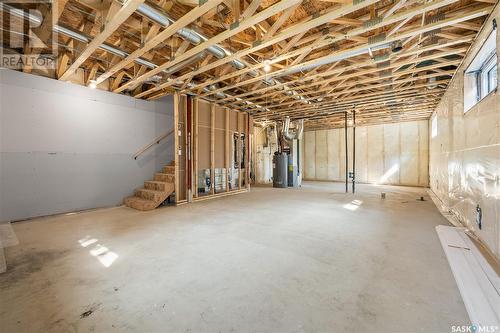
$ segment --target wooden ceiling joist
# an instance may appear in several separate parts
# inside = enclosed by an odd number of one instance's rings
[[[360,52],[367,52],[367,48],[372,48],[381,47],[400,40],[422,34],[426,32],[431,31],[450,25],[470,20],[479,17],[487,15],[490,11],[485,8],[480,8],[463,15],[458,14],[450,18],[431,24],[420,27],[394,35],[379,42],[362,44],[358,46],[346,49],[315,59],[308,61],[273,72],[249,79],[239,83],[214,90],[211,93],[221,92],[255,82],[259,80],[267,79],[278,76],[291,71],[298,70],[302,67],[314,66],[315,65],[329,60],[330,59],[341,59],[356,55]]]
[[[203,51],[209,47],[221,42],[261,21],[278,13],[300,2],[302,0],[281,0],[281,1],[270,7],[238,23],[233,29],[227,30],[208,40],[196,46],[172,60],[165,63],[137,78],[132,80],[115,90],[115,92],[121,92],[131,85],[138,82],[142,82],[166,69]],[[166,88],[166,86],[161,85],[153,91]]]
[[[122,23],[130,17],[145,0],[128,0],[123,6],[119,3],[114,1],[111,4],[106,17],[103,28],[99,34],[93,38],[91,42],[87,46],[76,58],[71,65],[59,79],[62,80],[66,80],[82,65],[84,61],[88,59],[100,45],[106,41],[106,39],[118,29]]]
[[[350,37],[360,35],[376,29],[382,28],[407,18],[411,18],[430,10],[434,10],[442,7],[447,6],[456,1],[457,0],[444,0],[442,1],[437,1],[420,6],[387,18],[376,24],[366,28],[359,28],[350,30],[343,35],[326,39],[321,39],[310,45],[298,49],[270,60],[271,64],[280,62],[289,58],[296,56],[298,56],[304,52],[325,47]],[[216,79],[210,80],[199,84],[196,89],[202,88],[228,79],[232,77],[244,74],[262,68],[265,64],[259,63],[249,68],[243,69]],[[211,69],[211,65],[207,67],[199,70],[194,74],[197,75]],[[218,66],[220,62],[225,61],[226,58],[220,60],[218,64],[213,64],[214,67]],[[179,80],[183,80],[183,76],[176,78]],[[216,92],[221,92],[225,90],[219,90]],[[240,53],[242,57],[245,53]],[[265,76],[270,78],[270,75]],[[398,40],[396,37],[394,40]],[[237,57],[236,53],[234,56]]]
[[[209,0],[196,2],[136,0],[121,1],[111,0],[59,0],[58,23],[89,37],[90,43],[84,43],[67,35],[58,34],[59,55],[53,77],[63,80],[75,80],[74,72],[83,68],[83,84],[94,82],[115,92],[130,94],[137,98],[156,99],[175,91],[192,94],[226,107],[250,113],[258,120],[281,120],[287,116],[306,120],[306,130],[340,126],[343,121],[343,113],[355,109],[358,124],[365,124],[426,119],[437,104],[475,37],[496,2],[492,0],[365,0],[361,1],[341,0],[304,1],[300,0]],[[168,16],[172,23],[165,27],[138,8],[141,4]],[[190,29],[204,36],[199,43],[183,40],[177,33],[181,29]],[[207,47],[224,47],[226,56],[207,51]],[[103,44],[117,48],[119,52],[99,47]],[[38,27],[49,35],[48,23]],[[32,68],[25,66],[24,71],[31,72]]]
[[[201,6],[194,8],[178,20],[156,35],[148,40],[144,45],[136,50],[127,57],[104,73],[97,79],[97,84],[102,82],[147,52],[148,52],[159,44],[165,41],[172,36],[178,31],[196,20],[204,14],[215,7],[220,4],[224,0],[209,0]]]

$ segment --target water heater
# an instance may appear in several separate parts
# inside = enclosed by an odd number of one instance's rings
[[[282,153],[276,152],[273,157],[273,187],[278,188],[288,188],[288,157],[286,153],[280,152]]]

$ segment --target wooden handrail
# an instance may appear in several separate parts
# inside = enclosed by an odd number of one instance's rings
[[[172,130],[162,135],[157,138],[152,142],[146,146],[140,149],[137,153],[133,155],[133,159],[135,160],[142,154],[146,151],[148,150],[155,145],[158,144],[164,139],[174,132],[174,130]]]

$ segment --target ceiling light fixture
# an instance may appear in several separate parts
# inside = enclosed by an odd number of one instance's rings
[[[97,82],[94,80],[90,80],[89,84],[89,88],[94,89],[96,89],[97,85]]]
[[[270,71],[271,69],[270,60],[266,60],[262,63],[264,63],[264,70],[266,73]]]

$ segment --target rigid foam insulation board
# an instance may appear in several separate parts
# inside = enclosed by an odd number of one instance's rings
[[[385,174],[384,153],[384,125],[376,125],[374,126],[367,126],[366,129],[367,133],[366,138],[366,142],[370,142],[370,146],[367,150],[367,154],[366,163],[368,171],[367,176],[369,177],[365,180],[369,183],[376,183],[380,181],[381,177]],[[359,162],[363,163],[361,159]]]
[[[304,144],[305,152],[304,151],[305,159],[304,163],[305,175],[305,179],[316,179],[316,165],[315,167],[316,161],[315,157],[316,155],[316,133],[312,131],[308,132],[304,132],[304,136],[305,140]]]
[[[368,182],[368,163],[365,162],[368,160],[368,146],[364,144],[357,144],[356,147],[356,181],[363,182]],[[356,127],[356,139],[363,143],[367,141],[367,127]]]
[[[327,131],[327,139],[326,137],[328,143],[327,148],[327,160],[328,170],[327,179],[339,179],[341,174],[340,168],[339,167],[339,163],[335,162],[340,158],[341,154],[340,147],[340,132]]]
[[[315,137],[316,135],[315,142],[316,143],[315,150],[316,154],[315,155],[315,171],[316,179],[323,180],[328,178],[328,149],[327,130],[320,130],[315,132]]]
[[[427,120],[368,126],[361,126],[356,128],[356,181],[366,183],[423,186],[428,186],[428,129]],[[311,180],[344,181],[346,168],[345,157],[345,134],[343,128],[329,130],[307,131],[304,136],[305,162],[305,179]],[[353,130],[348,128],[348,172],[353,170],[352,160],[353,154]]]
[[[381,181],[382,183],[395,184],[402,184],[400,180],[401,161],[400,136],[400,126],[391,124],[392,126],[384,126],[383,135],[384,133],[384,175],[382,176],[385,181]]]

